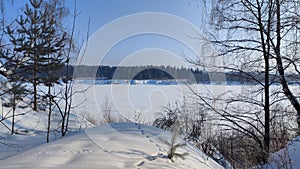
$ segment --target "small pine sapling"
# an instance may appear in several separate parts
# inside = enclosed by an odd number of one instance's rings
[[[177,148],[183,147],[186,146],[186,143],[177,143],[176,145],[176,139],[178,134],[178,130],[175,129],[172,135],[171,140],[170,142],[169,142],[165,140],[163,140],[164,143],[168,145],[170,149],[169,150],[167,156],[172,162],[174,162],[174,158],[177,158],[178,157],[184,160],[186,158],[184,157],[188,155],[188,153],[187,152],[183,153],[180,153],[176,152]]]

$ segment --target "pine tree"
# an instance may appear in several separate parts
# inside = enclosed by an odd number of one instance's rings
[[[42,84],[46,84],[47,87],[58,81],[58,77],[50,77],[49,74],[54,74],[55,70],[62,68],[63,66],[62,62],[63,58],[60,51],[64,48],[64,42],[66,41],[66,37],[65,33],[59,33],[56,29],[56,21],[54,15],[50,15],[46,8],[42,8],[43,0],[30,0],[30,4],[27,4],[23,15],[16,19],[17,27],[15,30],[10,27],[7,28],[7,32],[10,36],[10,40],[14,46],[14,51],[24,56],[19,66],[20,71],[19,73],[24,77],[24,81],[32,84],[33,90],[33,110],[37,110],[38,96],[37,87]]]
[[[178,157],[184,160],[185,158],[188,154],[187,152],[182,153],[178,153],[177,150],[177,149],[181,147],[185,147],[186,145],[186,143],[176,143],[176,139],[179,133],[177,132],[179,132],[177,128],[174,129],[176,130],[174,130],[172,135],[171,140],[170,142],[165,140],[162,140],[165,144],[169,146],[169,150],[167,156],[172,162],[174,162],[174,158],[177,158]]]

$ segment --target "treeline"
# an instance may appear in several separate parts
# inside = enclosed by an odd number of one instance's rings
[[[65,78],[67,73],[71,76],[68,78],[81,79],[88,79],[109,80],[113,79],[128,80],[170,80],[174,79],[179,80],[185,80],[192,83],[215,83],[220,84],[225,82],[228,83],[256,84],[264,81],[264,73],[262,72],[222,72],[209,72],[202,70],[190,68],[165,66],[101,66],[90,66],[82,65],[78,66],[69,66],[69,70],[65,67],[58,75]],[[292,74],[288,74],[287,77],[289,84],[295,84],[300,79],[299,75]],[[271,74],[269,78],[273,79],[273,83],[279,83],[279,77],[275,74]]]

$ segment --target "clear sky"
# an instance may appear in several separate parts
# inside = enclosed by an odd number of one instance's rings
[[[201,8],[199,8],[199,4],[194,0],[77,0],[77,7],[80,12],[80,15],[78,19],[79,23],[79,27],[86,27],[88,18],[91,17],[91,33],[95,32],[96,30],[100,28],[104,25],[114,20],[127,15],[136,13],[147,12],[161,12],[168,13],[182,17],[199,26],[201,21],[200,17],[201,15]],[[71,8],[75,5],[73,0],[66,0],[67,5]]]
[[[203,7],[200,0],[77,0],[77,9],[79,13],[76,24],[76,36],[79,44],[85,37],[88,29],[88,21],[90,17],[90,41],[94,44],[89,44],[87,49],[92,48],[91,52],[85,52],[90,54],[92,52],[94,56],[83,56],[86,58],[83,64],[104,64],[119,65],[123,63],[128,65],[151,64],[175,65],[179,63],[178,61],[172,62],[172,58],[179,58],[183,55],[189,56],[195,54],[194,49],[189,49],[191,42],[187,42],[183,36],[188,37],[196,43],[198,43],[193,38],[198,28],[202,27],[203,18],[208,17],[202,14],[208,9]],[[19,0],[14,0],[14,8],[7,7],[7,16],[12,16],[21,13],[20,7],[27,1]],[[107,51],[100,50],[113,36],[117,37],[120,32],[129,33],[126,37],[119,36],[120,39],[115,41]],[[158,13],[162,15],[162,18],[158,15],[154,17],[150,16],[149,25],[147,25],[147,15],[139,16],[137,20],[133,21],[131,15],[141,14],[144,13]],[[75,0],[66,0],[66,6],[73,12]],[[107,27],[111,30],[106,34],[101,34],[101,30]],[[71,26],[71,17],[66,21],[66,25]],[[134,31],[141,31],[134,33],[129,31],[136,27],[141,27]],[[182,25],[189,25],[190,30],[186,31]],[[125,20],[123,24],[110,24],[116,22],[121,22]],[[130,57],[131,63],[125,60]],[[168,34],[168,30],[175,34]],[[173,21],[177,23],[172,25]],[[165,21],[163,16],[166,16]],[[130,21],[123,18],[128,18]]]

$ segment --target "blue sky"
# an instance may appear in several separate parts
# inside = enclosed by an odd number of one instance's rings
[[[172,14],[183,18],[188,20],[194,24],[200,26],[201,20],[201,9],[197,0],[77,0],[77,7],[80,14],[78,18],[78,28],[83,30],[87,27],[87,23],[89,16],[91,20],[91,24],[90,33],[93,33],[104,25],[114,20],[124,16],[136,13],[149,12],[160,12]],[[66,4],[72,9],[74,6],[74,0],[66,0]]]
[[[200,3],[196,0],[108,0],[78,0],[77,3],[78,11],[81,13],[77,19],[77,30],[80,29],[80,34],[85,34],[87,31],[88,19],[90,18],[90,34],[92,38],[94,33],[108,24],[121,18],[130,15],[139,13],[154,12],[164,13],[174,15],[186,20],[195,26],[200,28],[202,21],[201,14],[202,12]],[[115,45],[105,56],[103,60],[87,61],[87,64],[94,64],[92,63],[119,65],[124,62],[124,57],[133,56],[137,58],[136,60],[141,61],[140,57],[146,57],[143,63],[131,61],[128,65],[150,64],[177,65],[178,62],[173,63],[170,59],[170,57],[165,56],[166,50],[173,54],[175,60],[183,54],[189,56],[194,54],[188,48],[180,42],[171,38],[154,34],[143,34],[141,35],[128,37]],[[151,53],[149,49],[153,49],[156,55],[146,54],[143,50],[147,51]],[[125,31],[126,27],[121,27],[115,30],[116,32],[121,31]],[[102,40],[93,44],[101,45]],[[71,9],[74,3],[69,3]],[[146,55],[144,56],[138,55],[142,53]],[[183,60],[181,64],[186,64]],[[99,56],[94,56],[91,58],[95,58]],[[160,48],[161,52],[157,52]],[[149,60],[153,60],[153,62],[149,62]],[[132,23],[138,25],[138,20],[137,23]],[[165,25],[162,22],[162,27]],[[157,56],[160,53],[162,55]]]
[[[127,26],[126,23],[119,27],[113,29],[109,32],[110,36],[96,36],[97,32],[113,22],[120,20],[125,17],[136,14],[152,12],[171,15],[178,18],[186,21],[186,23],[191,24],[191,31],[186,32],[178,30],[177,31],[187,36],[191,36],[191,39],[196,35],[191,35],[192,29],[198,28],[202,26],[203,18],[208,17],[203,15],[203,11],[205,10],[200,2],[202,0],[77,0],[77,8],[79,15],[76,19],[76,36],[79,45],[83,39],[84,41],[88,28],[88,21],[90,17],[90,32],[89,30],[90,39],[97,37],[99,40],[90,40],[94,43],[88,45],[96,49],[101,47],[110,37],[121,32],[125,32],[132,28],[133,25],[142,26],[139,21],[128,23],[132,26]],[[151,64],[175,65],[180,62],[171,63],[172,55],[175,60],[183,55],[195,57],[193,52],[189,49],[189,45],[183,44],[180,39],[156,33],[144,33],[127,37],[116,42],[108,52],[103,54],[103,51],[99,50],[93,50],[93,56],[84,56],[88,61],[81,63],[84,64],[102,64],[119,65],[124,62],[124,60],[130,56],[137,59],[130,59],[133,60],[128,65]],[[16,0],[13,8],[7,7],[7,16],[13,16],[21,13],[20,7],[22,7],[26,1],[20,0]],[[160,17],[157,17],[156,21],[152,23],[157,24],[163,29],[167,26],[171,32],[177,29],[181,29],[180,25],[172,27],[168,25],[170,23],[160,22]],[[75,0],[66,0],[66,5],[73,13],[74,4]],[[66,20],[66,25],[71,26],[71,16],[70,19]],[[100,59],[93,59],[98,58],[98,54],[103,55]],[[151,56],[151,49],[156,56]],[[197,43],[194,39],[192,43]],[[134,60],[138,60],[135,64]],[[182,60],[181,64],[185,64]],[[175,17],[175,22],[177,22]]]

